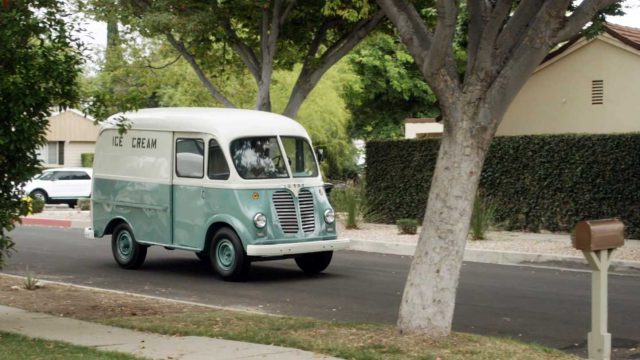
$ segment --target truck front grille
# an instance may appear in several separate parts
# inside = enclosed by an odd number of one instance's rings
[[[274,192],[272,199],[280,225],[284,233],[288,234],[297,233],[299,229],[296,210],[293,197],[288,191],[281,191],[283,190]]]
[[[314,232],[315,228],[315,218],[314,203],[313,196],[311,192],[307,190],[301,190],[299,194],[299,203],[300,213],[302,228],[305,233],[310,233]]]

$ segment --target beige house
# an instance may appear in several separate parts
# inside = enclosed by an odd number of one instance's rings
[[[98,127],[94,125],[94,120],[90,117],[85,117],[82,112],[74,109],[67,109],[67,110],[52,113],[49,119],[49,125],[46,136],[47,140],[47,144],[39,149],[39,159],[42,160],[43,166],[48,168],[55,167],[76,167],[81,166],[81,153],[94,153],[98,131]]]
[[[592,134],[640,132],[640,29],[626,27],[607,23],[604,33],[592,39],[576,38],[549,55],[530,78],[509,107],[498,130],[496,135],[516,135],[582,133]]]

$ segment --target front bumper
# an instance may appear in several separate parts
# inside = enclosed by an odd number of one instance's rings
[[[350,239],[338,239],[336,240],[327,240],[319,241],[301,242],[284,244],[262,245],[247,245],[247,256],[277,256],[308,253],[339,250],[344,249],[349,245]]]

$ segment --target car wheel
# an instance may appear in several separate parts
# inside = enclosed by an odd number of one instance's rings
[[[317,274],[325,270],[329,265],[332,259],[333,251],[328,251],[324,252],[309,253],[296,256],[295,259],[296,263],[301,270],[308,274]]]
[[[137,269],[142,265],[146,257],[147,247],[137,243],[133,234],[133,232],[128,224],[122,223],[116,227],[112,235],[112,251],[114,258],[120,267],[127,269]]]
[[[68,201],[67,203],[69,207],[69,208],[73,209],[75,208],[77,204],[77,200],[70,200],[72,201]]]
[[[48,196],[46,192],[42,190],[35,190],[31,192],[30,195],[31,198],[40,200],[44,203],[47,203],[48,199]]]
[[[211,241],[210,252],[210,260],[213,268],[224,280],[231,281],[242,281],[246,279],[250,268],[250,260],[246,254],[240,240],[235,232],[228,228],[222,228],[216,232]]]

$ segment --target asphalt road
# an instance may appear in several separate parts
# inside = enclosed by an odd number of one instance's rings
[[[223,306],[254,309],[277,314],[300,315],[339,321],[395,323],[410,257],[346,251],[336,253],[332,263],[325,273],[314,277],[305,276],[291,260],[254,263],[248,283],[228,283],[219,279],[190,252],[168,251],[160,247],[150,247],[145,264],[141,269],[133,271],[120,269],[112,259],[109,238],[90,240],[82,238],[81,230],[19,227],[11,235],[15,241],[18,252],[11,257],[3,272],[22,275],[27,268],[44,279]],[[505,336],[545,345],[584,355],[587,333],[590,328],[590,273],[583,272],[471,263],[464,263],[455,309],[454,330],[487,335]],[[609,286],[609,331],[614,335],[613,347],[640,348],[640,277],[629,275],[611,275]]]

